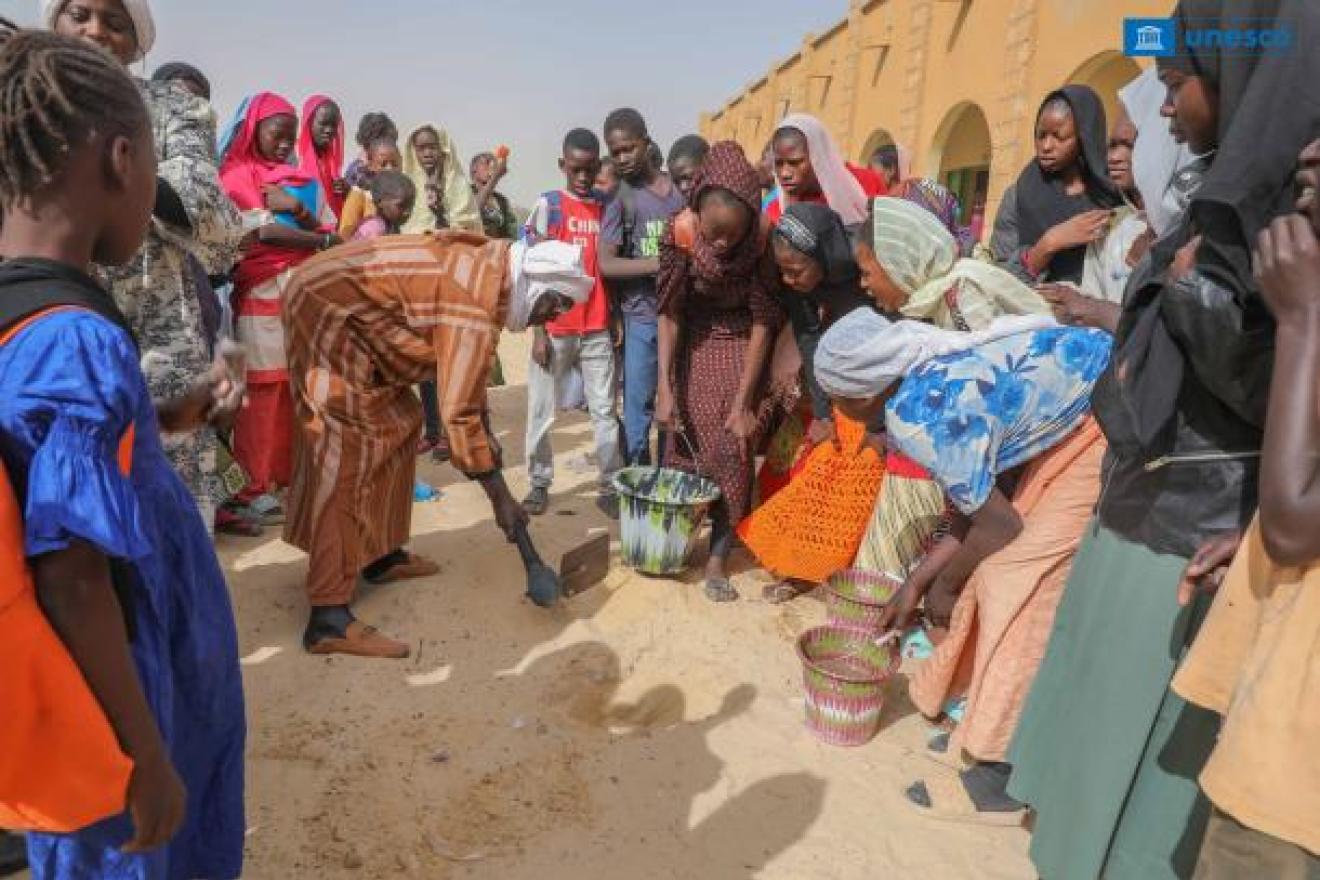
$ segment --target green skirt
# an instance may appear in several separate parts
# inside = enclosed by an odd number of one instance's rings
[[[1181,880],[1192,875],[1210,810],[1196,779],[1212,750],[1220,721],[1217,715],[1190,705],[1168,690],[1172,676],[1209,605],[1205,601],[1183,610],[1175,597],[1186,559],[1158,554],[1125,540],[1093,523],[1078,551],[1056,618],[1047,651],[1027,702],[1008,757],[1014,770],[1008,791],[1037,810],[1030,853],[1041,877],[1052,880]]]

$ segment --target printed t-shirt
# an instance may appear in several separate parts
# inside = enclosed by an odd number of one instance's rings
[[[633,232],[627,247],[623,249],[623,199],[617,191],[606,210],[600,238],[602,243],[621,247],[620,256],[631,259],[658,258],[660,242],[667,222],[686,205],[682,194],[667,175],[662,172],[648,188],[633,187]],[[611,280],[610,284],[626,317],[655,321],[657,312],[656,277]]]

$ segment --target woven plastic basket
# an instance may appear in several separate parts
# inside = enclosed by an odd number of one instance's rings
[[[880,641],[872,632],[863,629],[827,625],[809,630],[799,638],[797,649],[804,671],[806,725],[821,741],[838,746],[860,746],[870,741],[878,731],[884,699],[884,684],[898,667],[902,657],[894,644]]]
[[[848,569],[832,575],[825,584],[827,622],[832,625],[859,628],[878,633],[880,619],[886,605],[890,602],[901,586],[894,578],[883,574],[857,569]]]

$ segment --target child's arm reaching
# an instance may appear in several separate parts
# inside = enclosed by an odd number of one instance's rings
[[[614,280],[625,279],[648,278],[655,276],[659,270],[659,258],[628,258],[620,255],[621,247],[617,244],[610,244],[601,240],[599,262],[601,274],[604,278]]]
[[[1320,519],[1320,243],[1310,221],[1303,215],[1293,214],[1278,218],[1260,234],[1254,256],[1257,277],[1265,299],[1277,321],[1274,373],[1265,428],[1260,486],[1262,535],[1268,554],[1280,565],[1303,565],[1320,558],[1320,530],[1314,526]]]
[[[136,833],[123,850],[130,853],[152,850],[166,844],[180,828],[185,814],[186,792],[175,771],[141,687],[129,647],[122,608],[112,586],[107,558],[91,544],[76,539],[65,549],[34,557],[33,569],[38,598],[43,611],[72,656],[102,708],[126,755],[135,762],[126,799]]]

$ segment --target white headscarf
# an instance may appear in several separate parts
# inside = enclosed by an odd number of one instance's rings
[[[871,309],[857,309],[838,321],[822,336],[815,355],[814,374],[821,388],[832,397],[861,400],[875,397],[906,376],[915,368],[931,359],[972,349],[1004,338],[1055,326],[1056,322],[1049,316],[1017,316],[997,319],[985,330],[969,332],[943,330],[921,322],[905,320],[892,322]]]
[[[867,197],[861,185],[848,168],[840,150],[824,125],[814,117],[804,114],[793,114],[783,118],[775,131],[791,128],[800,131],[806,138],[811,165],[829,207],[841,216],[846,226],[853,226],[866,220]]]
[[[506,320],[506,328],[519,333],[527,328],[530,315],[540,297],[552,292],[563,294],[576,304],[585,303],[595,285],[595,279],[584,271],[582,247],[553,239],[531,246],[521,240],[510,247],[512,290]]]
[[[983,329],[999,316],[1049,313],[1049,305],[1040,295],[1006,271],[983,261],[959,257],[959,246],[944,224],[927,210],[905,199],[883,197],[875,200],[873,211],[874,234],[872,244],[877,259],[889,278],[910,297],[900,311],[906,317],[931,321],[940,326],[954,329],[954,323],[947,296],[951,291],[959,313],[971,330]]]
[[[154,45],[156,34],[154,21],[148,0],[121,0],[123,7],[133,23],[137,46],[137,51],[131,61],[135,62],[143,59]],[[54,30],[56,21],[69,0],[43,0],[43,17],[47,29]]]
[[[1176,172],[1194,160],[1194,156],[1186,146],[1177,144],[1170,131],[1169,121],[1160,114],[1167,90],[1158,77],[1158,70],[1153,65],[1119,91],[1118,96],[1138,132],[1132,159],[1133,174],[1137,188],[1141,193],[1148,223],[1159,237],[1165,233],[1181,211],[1180,201],[1170,185]]]

